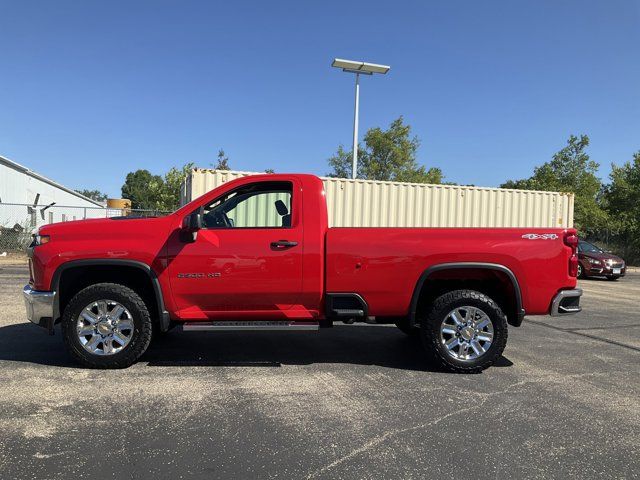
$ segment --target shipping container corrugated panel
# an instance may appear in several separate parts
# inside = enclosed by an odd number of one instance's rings
[[[331,178],[323,177],[326,194],[330,227],[573,227],[573,194],[466,186],[440,185]],[[194,169],[183,184],[181,203],[185,204],[228,181],[257,173],[247,172]]]

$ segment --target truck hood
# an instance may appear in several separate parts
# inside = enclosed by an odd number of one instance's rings
[[[138,218],[125,220],[113,218],[72,221],[47,225],[40,228],[40,234],[50,236],[49,241],[30,249],[33,271],[34,285],[45,290],[51,288],[52,274],[64,263],[76,261],[109,260],[132,261],[146,265],[158,271],[162,271],[167,239],[171,226],[175,224],[175,217],[168,216],[157,218]]]
[[[147,232],[152,235],[156,232],[158,227],[167,223],[169,217],[110,217],[112,218],[91,219],[63,222],[50,224],[40,227],[39,232],[42,235],[50,235],[53,241],[58,237],[62,237],[73,236],[78,239],[98,236],[103,239],[111,237],[123,238],[129,236],[138,236],[142,233]]]

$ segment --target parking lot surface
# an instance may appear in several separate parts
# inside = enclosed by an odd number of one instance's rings
[[[444,373],[425,363],[417,346],[393,326],[339,326],[314,333],[184,333],[173,331],[155,342],[139,363],[124,371],[98,371],[79,368],[64,351],[59,329],[53,337],[26,321],[20,290],[29,277],[25,265],[0,265],[0,479],[44,478],[167,478],[338,478],[342,479],[419,478],[637,478],[640,467],[640,274],[630,274],[620,281],[582,280],[584,313],[568,318],[528,317],[521,328],[511,328],[507,347],[500,364],[476,376]]]

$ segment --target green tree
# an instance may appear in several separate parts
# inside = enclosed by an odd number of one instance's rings
[[[215,166],[214,165],[214,169],[219,170],[229,170],[231,169],[229,165],[229,159],[226,155],[223,149],[220,149],[217,156],[217,162]]]
[[[424,183],[442,183],[443,177],[442,171],[438,168],[431,168],[427,170],[425,166],[418,164],[416,157],[420,142],[417,136],[411,136],[411,127],[403,122],[402,116],[392,122],[387,130],[383,130],[378,127],[369,129],[364,137],[364,147],[358,145],[358,158],[357,177],[361,179]],[[352,160],[352,152],[345,151],[343,146],[339,146],[337,153],[327,160],[333,171],[328,176],[347,178],[351,178]]]
[[[599,164],[592,160],[586,152],[589,142],[588,136],[584,135],[578,137],[571,135],[568,140],[566,146],[552,156],[552,160],[535,168],[532,176],[526,179],[516,180],[510,180],[502,184],[500,188],[512,188],[530,190],[567,192],[575,195],[574,217],[576,226],[582,234],[590,234],[606,226],[608,220],[606,212],[601,208],[600,199],[603,187],[601,182],[597,175]]]
[[[108,199],[108,195],[98,190],[91,190],[83,189],[81,190],[74,190],[78,193],[82,195],[98,202],[104,202]]]
[[[128,173],[126,177],[125,182],[121,189],[122,197],[131,200],[132,208],[137,209],[162,209],[162,195],[164,187],[164,181],[161,176],[151,174],[147,169],[140,169],[136,171]]]
[[[133,209],[143,209],[163,211],[165,212],[172,211],[178,208],[180,204],[181,187],[183,182],[194,167],[194,163],[188,163],[180,168],[172,167],[163,177],[151,174],[148,170],[139,170],[129,173],[122,188],[122,197],[131,200]]]
[[[603,202],[611,220],[610,224],[612,233],[615,237],[614,241],[625,250],[628,261],[640,261],[640,152],[633,154],[633,160],[625,163],[621,166],[612,165],[612,170],[610,174],[610,184],[604,189]]]
[[[181,188],[183,183],[194,167],[194,163],[187,163],[181,168],[172,167],[164,176],[163,188],[161,189],[160,204],[160,208],[165,211],[172,211],[176,209],[180,206]]]

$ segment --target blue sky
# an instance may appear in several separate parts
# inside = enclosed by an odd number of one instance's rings
[[[506,179],[524,177],[561,147],[571,133],[591,136],[590,156],[602,164],[601,177],[607,177],[610,162],[623,163],[640,149],[640,1],[563,1],[339,2],[89,1],[0,1],[3,28],[0,46],[0,153],[72,188],[97,188],[117,197],[126,173],[144,167],[157,174],[190,161],[207,168],[214,161],[219,148],[225,148],[234,169],[328,173],[326,160],[340,144],[350,146],[353,116],[353,77],[329,66],[334,56],[392,65],[390,74],[361,80],[361,134],[372,126],[385,126],[402,114],[422,141],[418,159],[423,165],[441,167],[449,181],[494,187]]]

